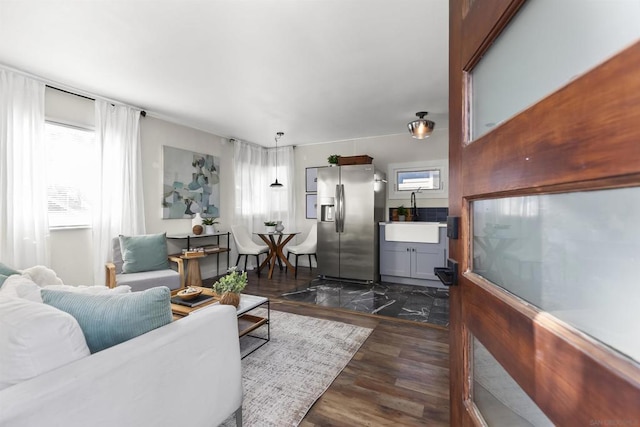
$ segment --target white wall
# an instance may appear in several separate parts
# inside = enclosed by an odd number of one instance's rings
[[[411,137],[408,132],[404,134],[395,135],[300,146],[295,147],[295,162],[296,166],[295,177],[297,184],[296,204],[297,223],[301,231],[306,232],[314,221],[305,218],[305,169],[309,167],[328,166],[327,157],[332,154],[336,154],[344,156],[365,155],[371,156],[376,167],[385,173],[389,164],[444,159],[448,159],[448,123],[439,123],[431,136],[424,140],[418,140]],[[440,199],[422,199],[417,201],[418,207],[448,207],[448,198]],[[409,200],[387,200],[387,208],[397,206],[403,203],[408,206]]]
[[[234,208],[233,157],[233,145],[224,138],[180,125],[154,118],[149,116],[141,119],[141,144],[142,150],[146,229],[148,233],[184,234],[191,231],[191,219],[162,219],[162,209],[161,205],[163,190],[163,170],[162,147],[165,145],[220,157],[220,208],[219,227],[221,231],[229,231],[232,224]],[[216,276],[216,256],[209,256],[200,260],[202,277]],[[226,271],[226,254],[220,254],[220,275]],[[169,250],[179,252],[179,247],[169,240]],[[222,237],[219,244],[227,245]],[[230,264],[234,264],[235,258],[231,257]],[[215,240],[207,241],[215,244]]]
[[[140,121],[146,228],[148,233],[188,233],[191,229],[191,219],[163,220],[161,211],[162,179],[162,145],[168,145],[197,152],[215,155],[221,158],[220,176],[221,180],[221,202],[220,229],[224,231],[228,230],[232,216],[234,204],[232,159],[234,147],[223,138],[197,130],[147,116]],[[51,230],[51,266],[66,284],[75,285],[88,285],[93,283],[92,268],[93,245],[90,228],[76,228]],[[93,101],[47,88],[45,99],[46,119],[89,128],[94,127],[94,105]],[[202,277],[214,276],[216,272],[216,260],[214,255],[201,260]],[[220,257],[220,272],[223,273],[227,270],[226,257],[223,253]],[[170,244],[169,250],[178,252],[180,247]],[[232,254],[231,264],[235,261]],[[222,238],[220,244],[225,244]]]
[[[146,115],[141,121],[141,148],[142,154],[146,228],[148,233],[160,233],[165,231],[169,234],[188,233],[191,229],[191,219],[179,219],[163,220],[161,210],[162,180],[162,146],[167,145],[220,157],[221,201],[220,230],[227,231],[233,223],[234,202],[233,157],[233,145],[224,138]],[[447,159],[448,155],[448,123],[437,123],[432,136],[425,140],[416,140],[405,134],[301,146],[295,147],[296,211],[297,229],[303,233],[296,239],[298,243],[304,239],[314,220],[305,219],[305,167],[327,166],[327,157],[332,154],[348,156],[367,154],[374,158],[376,166],[386,172],[389,163],[413,162],[423,160]],[[57,230],[51,232],[52,267],[65,283],[73,285],[92,284],[92,244],[90,228],[83,229]],[[94,115],[93,101],[49,89],[46,94],[46,112],[48,118],[72,124],[93,127]],[[216,273],[216,259],[214,255],[201,260],[202,277],[213,277]],[[447,206],[447,199],[418,200],[419,207],[433,206]],[[220,274],[227,270],[226,255],[220,255]],[[387,207],[403,203],[407,205],[410,201],[394,200],[390,204],[387,199]],[[177,245],[170,243],[170,251],[180,251]],[[235,262],[236,252],[230,253],[230,264]],[[307,265],[301,256],[300,265]]]
[[[382,171],[387,173],[387,168],[390,163],[400,163],[444,159],[448,159],[448,148],[449,140],[448,123],[442,123],[438,122],[431,136],[424,140],[418,140],[411,137],[409,133],[395,135],[300,146],[295,147],[295,179],[298,184],[296,188],[296,222],[301,235],[296,238],[299,244],[306,236],[315,219],[306,219],[305,210],[305,169],[309,167],[328,166],[327,157],[332,154],[336,154],[344,156],[368,155],[374,158],[373,163]],[[448,207],[448,198],[437,199],[419,199],[417,203],[418,207]],[[391,207],[402,205],[410,205],[409,199],[405,200],[387,200],[385,212]],[[303,256],[299,258],[300,265],[309,265]]]

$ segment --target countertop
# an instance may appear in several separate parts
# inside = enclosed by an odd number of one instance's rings
[[[393,224],[408,224],[419,225],[423,224],[427,225],[438,224],[438,226],[442,228],[446,228],[448,223],[444,222],[440,222],[436,223],[435,222],[413,221],[388,221],[386,222],[379,222],[379,225],[384,226],[382,225]]]

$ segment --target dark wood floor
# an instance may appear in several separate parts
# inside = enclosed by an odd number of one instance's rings
[[[272,309],[309,316],[339,321],[373,329],[372,333],[350,362],[308,413],[300,425],[304,427],[325,426],[449,426],[449,356],[448,331],[418,323],[332,308],[328,308],[278,299],[279,295],[309,282],[316,275],[307,268],[300,268],[297,280],[276,268],[272,280],[267,279],[264,272],[259,279],[255,272],[249,272],[249,283],[244,292],[269,297]]]

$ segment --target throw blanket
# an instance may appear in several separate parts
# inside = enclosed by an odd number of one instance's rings
[[[42,287],[52,285],[63,285],[63,281],[59,278],[54,271],[44,266],[38,265],[22,270],[22,276],[28,278],[39,286]]]

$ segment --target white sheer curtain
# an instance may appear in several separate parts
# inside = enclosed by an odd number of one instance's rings
[[[44,98],[45,84],[9,71],[0,69],[0,261],[16,269],[22,269],[36,265],[49,265],[49,231],[47,213],[47,203],[44,126],[45,121],[44,108]]]
[[[105,279],[104,266],[110,257],[111,239],[121,234],[132,235],[145,233],[144,205],[141,160],[139,129],[140,110],[125,106],[115,106],[101,100],[95,100],[96,116],[96,144],[98,152],[98,182],[93,203],[94,281],[94,285],[104,285]]]
[[[275,148],[266,148],[236,140],[234,144],[235,217],[234,223],[243,225],[251,232],[264,230],[264,222],[270,220],[282,222],[286,230],[296,230],[294,197],[295,191],[294,176],[294,154],[292,146],[279,147],[277,155],[278,160],[277,179],[284,186],[276,189],[269,186],[276,180],[276,153]],[[263,242],[256,238],[256,242]]]

